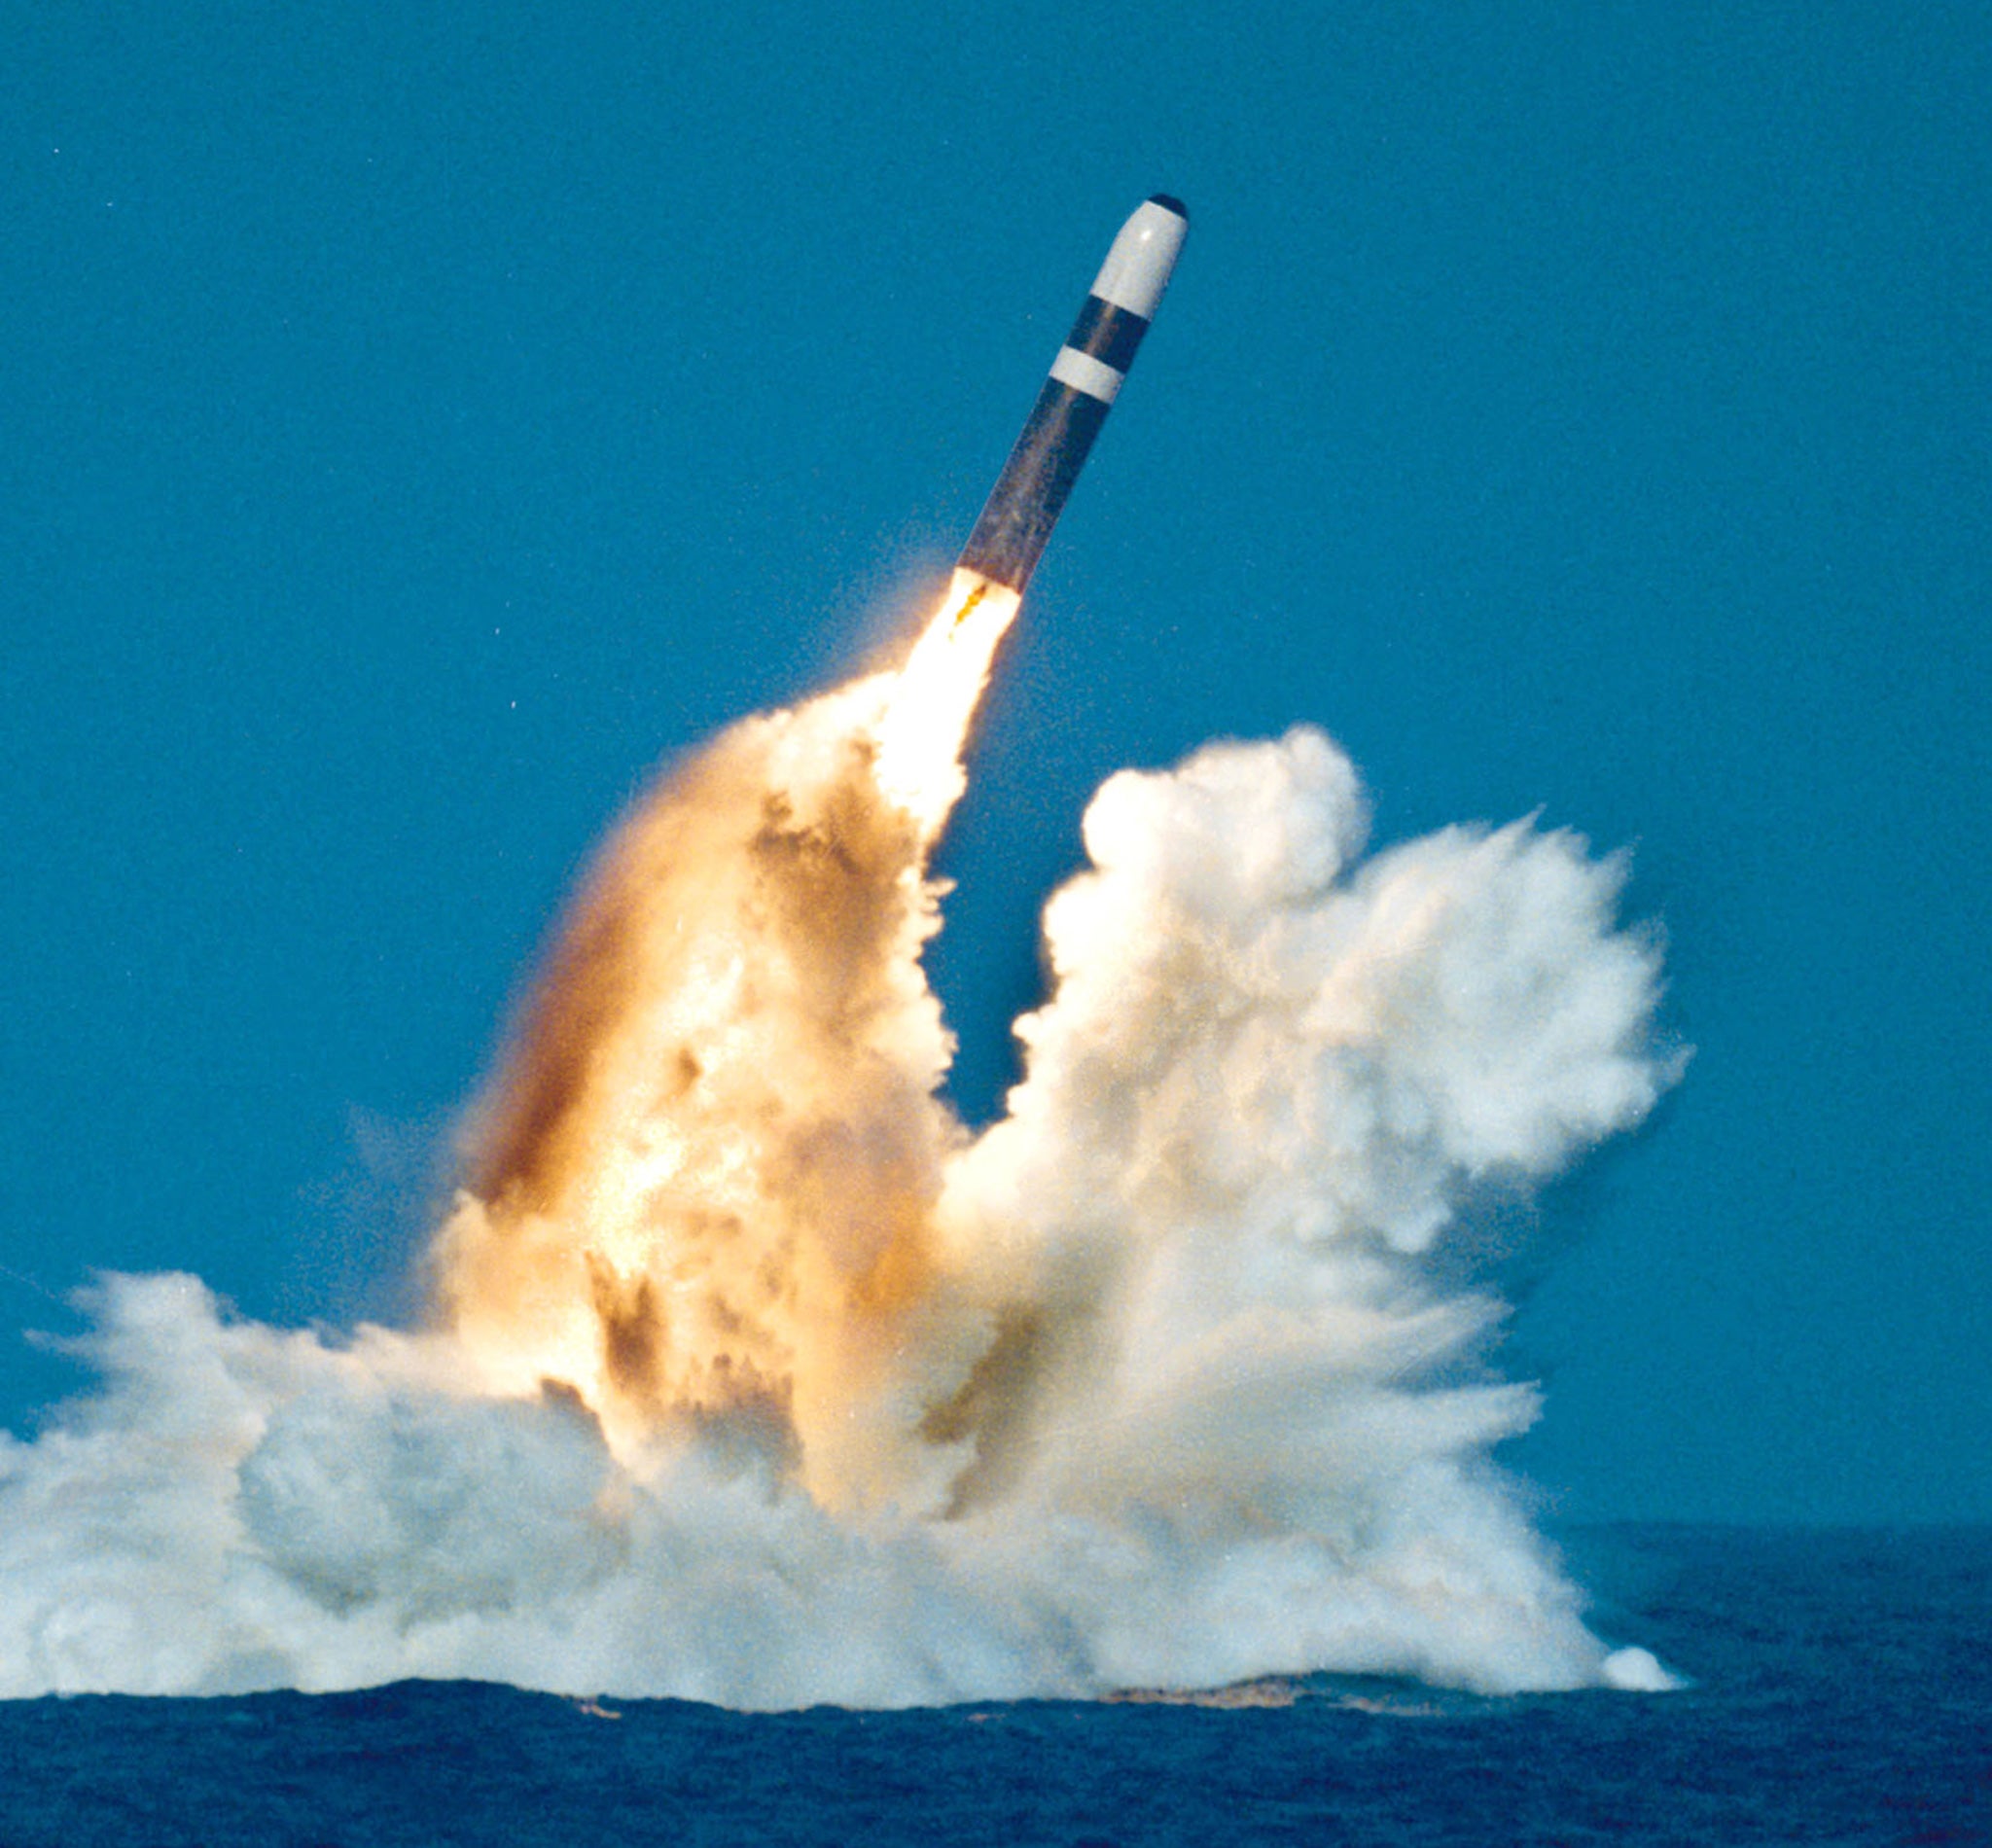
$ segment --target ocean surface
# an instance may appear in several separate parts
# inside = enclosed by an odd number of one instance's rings
[[[0,1844],[7,1848],[257,1844],[259,1848],[385,1848],[389,1844],[891,1844],[1367,1843],[1992,1843],[1992,1529],[1825,1531],[1621,1526],[1566,1532],[1561,1541],[1603,1636],[1651,1649],[1692,1685],[1667,1695],[1603,1692],[1493,1699],[1332,1677],[1252,1685],[1212,1700],[987,1703],[936,1710],[744,1715],[674,1701],[583,1702],[484,1685],[407,1683],[360,1693],[173,1699],[80,1696],[0,1704]]]

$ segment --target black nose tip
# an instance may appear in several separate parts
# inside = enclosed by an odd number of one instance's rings
[[[1188,211],[1182,201],[1172,195],[1157,194],[1150,196],[1148,202],[1161,206],[1188,221]]]

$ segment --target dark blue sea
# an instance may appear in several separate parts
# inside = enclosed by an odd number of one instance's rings
[[[1992,1530],[1776,1531],[1644,1526],[1583,1530],[1563,1537],[1573,1572],[1594,1596],[1593,1625],[1612,1641],[1648,1646],[1693,1686],[1667,1695],[1590,1693],[1492,1699],[1326,1677],[1243,1689],[1230,1704],[1021,1702],[889,1713],[827,1710],[750,1716],[673,1701],[577,1701],[483,1685],[409,1683],[360,1693],[181,1699],[77,1697],[0,1704],[0,1843],[7,1847],[386,1848],[388,1844],[958,1844],[1297,1843],[1430,1844],[1992,1844]]]

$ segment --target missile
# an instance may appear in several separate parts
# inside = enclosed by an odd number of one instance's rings
[[[958,561],[957,569],[1019,592],[1024,589],[1162,297],[1188,230],[1187,208],[1171,195],[1154,195],[1139,207],[1119,232]]]

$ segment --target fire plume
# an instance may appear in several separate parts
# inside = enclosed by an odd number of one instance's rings
[[[876,1404],[885,1362],[934,1296],[938,1262],[932,1216],[958,1126],[936,1094],[952,1048],[917,960],[939,918],[926,858],[963,788],[961,752],[995,649],[1018,607],[1015,593],[960,571],[902,667],[732,728],[660,783],[610,840],[560,930],[494,1084],[474,1119],[470,1175],[438,1249],[446,1316],[496,1388],[518,1391],[551,1379],[577,1390],[623,1450],[718,1417],[790,1452],[812,1495],[832,1506],[906,1492],[880,1475],[895,1408]]]

